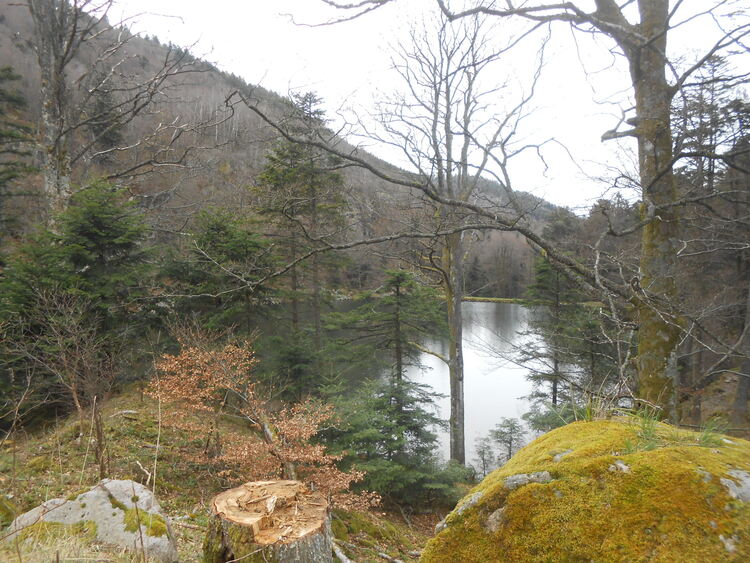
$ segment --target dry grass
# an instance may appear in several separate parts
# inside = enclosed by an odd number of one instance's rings
[[[207,502],[217,493],[240,483],[219,474],[219,467],[200,459],[204,444],[202,438],[173,427],[168,422],[175,416],[168,406],[162,405],[162,424],[159,428],[157,402],[133,390],[109,401],[101,410],[110,456],[110,478],[129,479],[146,484],[148,477],[144,470],[153,473],[157,440],[159,445],[156,467],[157,474],[156,495],[165,513],[171,518],[181,562],[197,562],[201,560],[204,530],[208,522]],[[89,489],[99,481],[98,468],[93,457],[93,446],[86,447],[87,439],[78,440],[77,420],[71,419],[59,423],[53,428],[6,442],[0,450],[0,490],[9,496],[20,512],[24,512],[51,498],[65,498],[74,493]],[[38,538],[18,546],[0,544],[0,562],[39,563],[55,562],[59,553],[60,561],[108,561],[115,562],[136,561],[134,554],[89,542],[72,534],[55,537]],[[377,539],[383,550],[396,554],[419,549],[428,537],[408,532],[404,524],[397,526],[407,533]],[[221,424],[222,431],[252,431],[238,420],[227,417]],[[365,536],[364,543],[372,543]],[[387,526],[388,520],[380,517]]]

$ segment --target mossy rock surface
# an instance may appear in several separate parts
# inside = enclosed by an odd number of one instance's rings
[[[147,555],[150,559],[171,563],[177,560],[175,540],[168,523],[151,491],[141,484],[132,481],[105,479],[87,491],[70,493],[67,498],[50,499],[16,518],[3,535],[4,541],[25,543],[29,540],[48,541],[54,532],[63,538],[71,534],[113,545]]]
[[[659,423],[625,419],[574,423],[545,434],[517,453],[508,463],[494,472],[468,494],[447,517],[438,534],[427,545],[421,558],[427,562],[579,562],[659,561],[663,562],[750,561],[750,442],[734,438],[690,432]]]
[[[18,511],[14,503],[8,499],[5,495],[0,494],[0,529],[10,524],[16,516]]]

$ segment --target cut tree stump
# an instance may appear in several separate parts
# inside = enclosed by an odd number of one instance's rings
[[[208,563],[223,563],[240,559],[243,563],[274,562],[328,563],[332,561],[332,541],[328,501],[321,493],[311,491],[300,481],[279,480],[250,482],[217,495],[211,502],[212,515],[204,545],[204,561]]]

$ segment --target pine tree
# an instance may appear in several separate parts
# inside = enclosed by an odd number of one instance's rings
[[[453,475],[451,468],[439,469],[435,455],[437,439],[433,429],[445,424],[433,414],[435,395],[424,386],[408,381],[406,367],[418,365],[422,347],[419,342],[444,330],[440,303],[435,292],[418,284],[410,273],[402,271],[388,271],[386,281],[380,289],[363,297],[351,311],[329,315],[326,324],[329,329],[344,332],[331,351],[352,375],[366,373],[374,368],[382,374],[365,381],[356,381],[357,391],[352,398],[338,400],[337,405],[343,425],[327,437],[347,454],[344,461],[366,471],[363,487],[379,492],[387,499],[397,499],[408,504],[416,504],[434,499],[444,502],[450,495],[457,475]],[[460,478],[466,478],[465,472],[460,472]]]
[[[343,185],[343,176],[339,173],[340,161],[328,153],[307,144],[282,141],[267,156],[267,164],[257,179],[262,213],[271,220],[275,227],[272,235],[287,261],[293,261],[319,244],[320,240],[332,241],[340,227]],[[294,265],[289,272],[289,297],[291,308],[291,327],[296,339],[301,329],[300,307],[304,290],[309,290],[312,314],[314,352],[318,355],[322,348],[322,293],[324,258],[316,254],[310,258],[307,264]],[[312,93],[293,96],[292,114],[288,122],[289,131],[300,139],[313,141],[324,134],[326,119],[321,107],[322,100]]]
[[[105,183],[98,183],[79,191],[57,221],[59,232],[43,230],[11,255],[0,279],[0,353],[6,371],[0,373],[1,385],[11,394],[17,385],[26,383],[25,374],[34,374],[27,400],[46,406],[62,395],[71,395],[79,414],[87,401],[103,389],[98,378],[114,378],[116,364],[122,366],[127,359],[119,354],[125,342],[139,339],[153,312],[141,298],[146,296],[145,282],[149,271],[143,244],[147,228],[141,214],[122,192]]]
[[[504,462],[507,462],[516,452],[523,445],[525,433],[523,426],[520,421],[514,418],[502,418],[501,420],[490,433],[490,438],[501,447],[502,451],[501,456]]]

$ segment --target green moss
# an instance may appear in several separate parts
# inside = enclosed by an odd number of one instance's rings
[[[356,511],[352,511],[334,510],[334,523],[338,524],[338,528],[345,531],[347,536],[350,534],[368,536],[376,540],[382,540],[392,542],[402,542],[406,540],[394,525],[384,520],[375,519],[370,515]]]
[[[88,487],[85,489],[81,489],[68,495],[65,500],[71,501],[75,500],[81,495],[89,491]]]
[[[42,455],[34,457],[27,461],[25,465],[27,470],[31,471],[33,473],[41,473],[45,471],[51,467],[51,460],[46,456]]]
[[[0,529],[10,524],[15,518],[18,511],[15,505],[4,495],[0,495]]]
[[[331,525],[332,532],[334,537],[339,540],[348,541],[349,539],[349,535],[347,527],[340,518],[333,518]]]
[[[620,419],[608,421],[579,422],[555,430],[541,437],[523,449],[502,468],[492,473],[469,494],[481,493],[479,500],[462,514],[452,513],[447,520],[449,526],[429,542],[423,554],[423,560],[428,562],[459,561],[651,561],[750,560],[750,504],[733,502],[719,479],[732,469],[750,470],[750,442],[735,439],[716,448],[701,447],[700,435],[659,423],[643,423],[636,419]],[[532,483],[509,491],[503,484],[508,476],[546,471],[554,478],[550,483]],[[720,536],[739,538],[734,553],[726,550]],[[501,514],[497,531],[493,532],[487,526],[491,514]],[[649,448],[626,452],[627,442],[647,444]],[[554,454],[568,450],[572,452],[554,462]]]
[[[57,522],[39,521],[32,525],[27,527],[20,531],[16,537],[21,542],[30,539],[37,541],[47,541],[65,538],[71,535],[79,536],[87,541],[92,541],[96,539],[97,527],[95,522],[91,521],[85,521],[72,524],[65,524]]]
[[[112,506],[112,507],[126,512],[128,510],[126,506],[112,495],[113,494],[108,494],[109,499]]]
[[[137,532],[140,526],[144,526],[146,535],[154,537],[160,537],[164,535],[168,532],[167,524],[163,517],[157,514],[150,513],[141,509],[134,508],[125,510],[125,530],[129,532]]]

